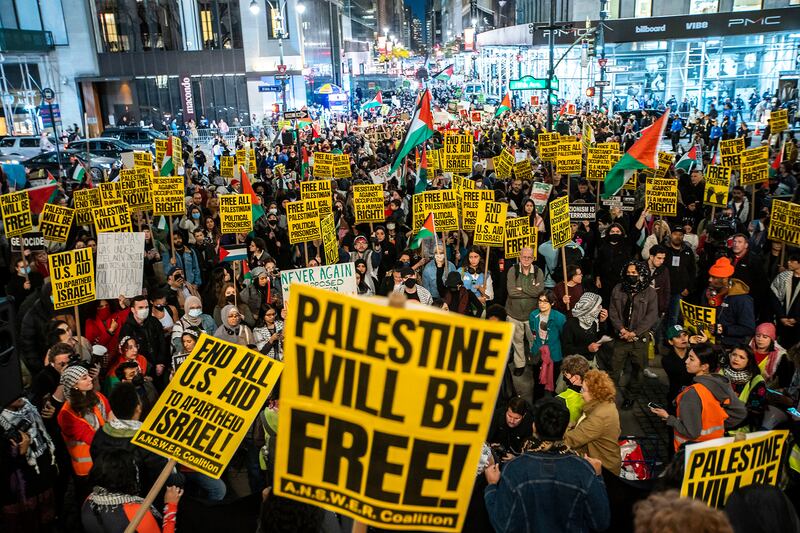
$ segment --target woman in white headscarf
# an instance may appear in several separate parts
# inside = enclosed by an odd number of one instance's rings
[[[242,323],[242,316],[238,309],[233,305],[229,304],[224,307],[221,312],[221,319],[222,323],[213,335],[222,340],[245,346],[256,343],[253,333],[247,325]]]
[[[572,310],[572,317],[568,318],[561,336],[564,355],[583,355],[587,360],[592,361],[602,345],[598,342],[602,336],[601,323],[607,319],[608,313],[602,306],[602,299],[597,293],[585,292],[575,304]]]
[[[182,335],[185,331],[193,331],[197,337],[203,332],[213,335],[217,327],[212,316],[202,313],[202,304],[201,299],[195,296],[188,296],[184,302],[184,314],[173,326],[171,337],[171,342],[173,349],[173,354],[180,354],[184,351],[181,339]]]

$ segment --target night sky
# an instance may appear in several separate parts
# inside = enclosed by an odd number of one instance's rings
[[[406,5],[407,5],[411,8],[413,15],[420,19],[422,23],[423,27],[423,33],[425,28],[425,0],[405,0]]]

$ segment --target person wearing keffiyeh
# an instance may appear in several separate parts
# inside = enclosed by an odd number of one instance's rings
[[[581,355],[591,362],[603,346],[598,342],[601,338],[604,328],[600,325],[607,320],[608,312],[602,306],[602,300],[599,294],[588,292],[584,292],[572,308],[572,317],[568,318],[561,336],[563,352],[566,355]]]

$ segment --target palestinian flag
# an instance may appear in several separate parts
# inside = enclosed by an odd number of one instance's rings
[[[436,238],[433,213],[429,213],[421,229],[413,238],[409,246],[410,249],[416,249],[420,247],[423,240],[427,238]]]
[[[690,150],[686,152],[676,164],[675,169],[683,169],[688,172],[693,169],[702,170],[703,166],[702,163],[702,159],[699,151],[697,145],[693,145]]]
[[[86,185],[86,188],[93,188],[92,180],[90,179],[91,174],[87,170],[86,166],[80,161],[78,161],[73,172],[71,180],[75,182],[80,185]]]
[[[167,144],[167,148],[162,160],[159,176],[169,176],[173,175],[175,168],[173,158],[173,148],[172,137],[170,136]]]
[[[423,147],[421,153],[420,162],[417,175],[417,181],[416,179],[414,194],[419,194],[426,191],[428,184],[428,177],[427,150]]]
[[[642,131],[642,135],[636,142],[621,158],[607,174],[604,181],[604,191],[601,198],[607,199],[615,195],[637,170],[646,168],[653,169],[658,168],[658,148],[663,135],[669,114],[669,108],[667,108],[660,118],[653,124]]]
[[[401,144],[390,169],[390,173],[395,172],[402,162],[404,158],[413,151],[417,147],[432,137],[434,131],[432,114],[431,109],[431,96],[429,91],[425,90],[416,108],[408,130]]]
[[[308,171],[309,163],[309,155],[307,150],[304,145],[301,149],[301,154],[302,160],[301,164],[300,171],[301,180],[305,180]]]
[[[248,194],[251,198],[251,206],[252,218],[254,225],[265,213],[264,209],[261,203],[261,199],[256,195],[244,168],[240,167],[241,181],[241,189],[243,194]]]
[[[252,279],[252,275],[247,261],[242,262],[242,267],[243,281],[247,281]]]
[[[30,209],[31,213],[37,214],[41,213],[46,203],[52,203],[54,202],[58,192],[58,183],[48,171],[49,179],[47,183],[38,187],[26,189],[28,191],[30,204]]]
[[[376,108],[380,108],[383,104],[382,94],[380,90],[379,90],[374,98],[361,106],[362,111],[369,109]]]
[[[247,247],[243,245],[224,245],[219,248],[219,262],[231,262],[239,260],[247,260]]]
[[[780,167],[783,161],[783,156],[785,148],[785,141],[781,146],[780,150],[777,154],[775,159],[771,165],[769,172],[769,176],[772,177],[776,176],[780,169]]]
[[[510,93],[507,92],[503,98],[501,103],[497,109],[495,113],[495,119],[501,115],[507,111],[512,111],[512,106],[510,98]]]
[[[444,81],[446,82],[450,80],[454,73],[454,68],[453,63],[449,65],[434,75],[433,77],[435,80]]]

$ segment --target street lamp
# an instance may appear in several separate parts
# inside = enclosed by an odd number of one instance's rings
[[[305,11],[306,10],[306,6],[302,3],[298,2],[295,9],[297,13],[302,15]]]
[[[250,12],[254,15],[257,15],[260,11],[260,7],[257,1],[258,0],[251,0],[249,7]]]

